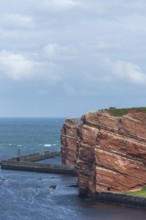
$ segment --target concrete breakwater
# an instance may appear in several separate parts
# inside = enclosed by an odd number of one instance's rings
[[[43,160],[47,159],[54,158],[61,155],[61,153],[59,152],[52,152],[46,151],[44,152],[36,153],[22,156],[14,157],[7,160],[8,161],[21,161],[30,162],[34,162]]]
[[[76,173],[73,167],[69,166],[54,164],[34,163],[36,162],[34,162],[16,161],[12,161],[8,160],[10,161],[2,161],[1,168],[2,169],[18,170],[25,171],[31,171],[47,173],[65,174],[71,175],[75,176],[76,174]]]
[[[39,161],[47,159],[54,158],[58,156],[60,156],[60,152],[50,152],[46,151],[46,152],[37,153],[19,157],[11,158],[10,159],[1,161],[1,169],[17,170],[26,171],[31,171],[49,173],[64,174],[76,176],[76,172],[73,166],[69,166],[58,164],[35,163],[37,162],[35,161]]]
[[[99,192],[101,193],[96,193],[94,196],[94,198],[98,201],[109,203],[113,203],[126,205],[126,207],[129,206],[131,207],[144,208],[146,207],[146,198],[142,197],[133,196],[119,193],[113,193],[103,192]]]

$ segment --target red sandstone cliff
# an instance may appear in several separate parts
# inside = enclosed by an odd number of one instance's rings
[[[146,114],[139,112],[132,112],[122,117],[115,117],[106,112],[97,111],[88,113],[82,116],[80,125],[77,119],[67,119],[64,124],[61,135],[62,153],[62,162],[68,165],[70,164],[75,166],[77,170],[79,189],[81,193],[92,192],[90,193],[111,191],[114,192],[134,190],[146,185]]]

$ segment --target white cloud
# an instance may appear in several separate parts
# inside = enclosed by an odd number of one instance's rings
[[[73,7],[79,4],[79,1],[77,0],[52,0],[50,4],[55,6],[58,7],[68,8]]]
[[[80,1],[78,0],[53,0],[47,1],[49,0],[43,0],[40,2],[37,1],[39,0],[35,0],[36,4],[37,5],[38,5],[40,9],[42,9],[49,10],[47,9],[54,10],[64,10],[72,8],[80,5]]]
[[[53,83],[61,79],[61,77],[58,70],[58,65],[52,62],[46,62],[43,60],[38,62],[38,61],[34,59],[36,58],[35,56],[31,58],[22,54],[15,53],[7,51],[1,51],[0,54],[0,66],[1,72],[10,78],[14,80],[21,81],[34,81],[38,80],[45,81],[47,80],[48,82]]]
[[[146,24],[146,15],[139,12],[140,13],[135,12],[135,13],[124,15],[126,16],[117,16],[116,19],[115,23],[117,27],[118,27],[118,26],[124,30],[125,28],[125,31],[131,32],[131,34],[132,34],[134,30],[135,34],[137,34],[136,32],[142,31],[146,31],[145,22]]]
[[[127,81],[134,84],[146,84],[146,75],[141,69],[139,65],[129,61],[119,60],[113,61],[112,57],[105,59],[106,55],[105,55],[108,50],[114,50],[116,49],[121,50],[120,45],[113,43],[108,43],[105,41],[99,41],[99,43],[95,45],[90,44],[90,45],[81,44],[77,46],[72,47],[68,46],[61,46],[58,44],[54,44],[48,43],[43,49],[44,54],[48,60],[52,60],[56,62],[61,62],[62,65],[65,66],[65,71],[64,76],[68,80],[72,78],[80,80],[81,82],[86,81],[90,84],[95,84],[97,85],[103,82],[110,82],[110,83],[116,79],[122,80],[122,82]],[[58,68],[59,74],[61,74],[61,70]],[[70,61],[68,60],[70,56]]]
[[[33,17],[29,16],[22,15],[18,13],[12,14],[5,14],[1,13],[0,16],[1,16],[0,23],[1,27],[6,28],[12,29],[14,28],[18,28],[29,29],[35,27],[35,23]]]
[[[57,44],[52,43],[48,43],[47,45],[43,47],[42,51],[45,57],[49,59],[49,60],[60,59],[58,60],[68,59],[72,59],[76,57],[79,53],[79,48],[78,48],[75,46],[64,46]]]
[[[46,45],[43,49],[43,53],[49,58],[50,58],[50,59],[55,57],[56,56],[60,49],[59,45],[55,44],[52,44],[50,43]]]
[[[0,68],[2,69],[3,73],[16,80],[28,80],[35,75],[34,74],[35,63],[32,61],[23,56],[23,55],[10,52],[6,51],[1,51],[0,54]]]
[[[111,3],[106,0],[101,1],[73,0],[44,0],[40,1],[36,0],[26,0],[26,7],[24,7],[24,13],[20,14],[19,10],[15,14],[14,11],[2,15],[0,23],[8,27],[8,32],[0,36],[1,41],[0,46],[0,50],[6,49],[6,51],[1,51],[0,58],[1,69],[13,79],[21,80],[46,79],[57,81],[62,80],[66,81],[70,79],[79,80],[87,79],[90,84],[94,82],[109,81],[111,77],[108,72],[112,72],[112,76],[135,83],[143,83],[145,75],[140,68],[139,60],[140,48],[144,48],[145,39],[142,41],[138,40],[140,35],[145,37],[145,29],[144,25],[146,18],[144,14],[136,13],[136,9],[141,10],[144,4],[144,0],[139,2],[135,0],[133,3],[128,0],[126,4],[119,0],[118,4],[116,1]],[[74,10],[69,13],[56,13],[54,10],[70,9],[82,5],[78,10]],[[111,60],[116,59],[120,61],[110,61],[107,65],[108,68],[104,67],[104,57],[110,57]],[[44,8],[48,12],[44,15],[37,9]],[[16,47],[16,51],[23,51],[27,56],[23,54],[7,51],[14,51]],[[32,53],[37,53],[38,57],[32,57]],[[22,30],[15,30],[16,27],[22,27]],[[123,57],[130,62],[123,61]],[[26,10],[27,6],[29,9],[27,14]],[[25,1],[23,1],[23,6],[25,5]],[[25,30],[29,27],[29,31]],[[93,8],[95,9],[92,15]],[[139,42],[139,45],[134,42]],[[138,65],[134,64],[135,61]]]
[[[125,80],[129,80],[127,81],[138,84],[146,84],[146,75],[137,64],[127,61],[117,60],[119,61],[112,61],[109,59],[107,59],[106,62],[107,67],[114,77]]]
[[[99,50],[103,50],[116,49],[120,49],[120,45],[117,43],[112,42],[108,43],[105,41],[100,41],[96,44],[98,45],[95,45],[95,49]]]

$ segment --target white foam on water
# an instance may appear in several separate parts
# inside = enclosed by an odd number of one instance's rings
[[[53,145],[49,144],[44,144],[44,147],[51,147]]]

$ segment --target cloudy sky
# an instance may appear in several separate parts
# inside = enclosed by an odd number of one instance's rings
[[[146,18],[146,0],[140,0],[70,0],[4,0],[0,2],[0,117],[67,117],[78,116],[89,111],[105,108],[112,106],[118,107],[141,106],[146,106]]]

